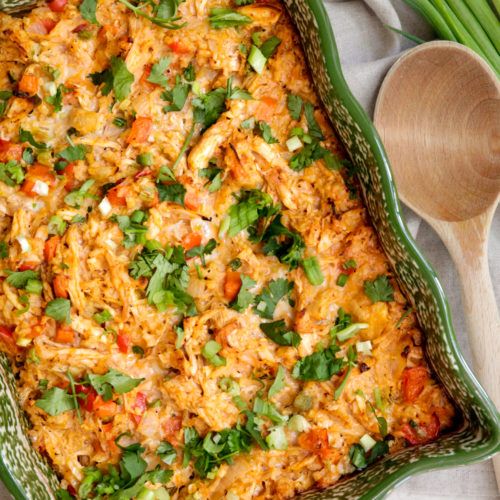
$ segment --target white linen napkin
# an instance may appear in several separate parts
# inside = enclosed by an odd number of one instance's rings
[[[371,116],[380,86],[387,71],[403,52],[416,45],[405,38],[387,29],[384,25],[389,25],[427,40],[434,38],[431,28],[401,0],[324,0],[333,27],[345,77],[353,93]],[[496,484],[491,461],[470,466],[426,473],[410,479],[387,497],[391,500],[428,500],[445,498],[479,500],[500,498]],[[469,363],[471,358],[461,300],[460,283],[456,269],[445,247],[435,232],[412,211],[404,207],[408,226],[419,247],[437,271],[450,302],[455,330],[466,359]],[[497,210],[493,223],[489,245],[489,256],[490,268],[497,298],[500,297],[500,211]]]

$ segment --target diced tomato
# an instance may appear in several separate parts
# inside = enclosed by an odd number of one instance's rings
[[[198,233],[192,232],[190,232],[183,237],[181,244],[185,251],[187,251],[197,246],[201,245],[202,240],[202,236]]]
[[[34,95],[38,92],[39,84],[39,80],[37,76],[24,73],[19,81],[18,86],[18,90],[23,93],[30,95]]]
[[[168,44],[167,44],[171,51],[172,50],[174,53],[179,54],[187,54],[191,52],[191,50],[187,47],[181,43],[177,41],[175,41]]]
[[[321,459],[325,460],[330,458],[333,451],[329,445],[327,429],[317,428],[305,433],[300,434],[298,440],[298,444],[304,449],[318,455]]]
[[[408,423],[403,425],[401,430],[405,439],[412,445],[421,444],[434,440],[438,436],[440,429],[440,422],[438,416],[434,413],[431,418],[430,422],[425,424],[417,424],[414,427]]]
[[[47,4],[50,9],[54,12],[62,12],[67,4],[67,0],[52,0]]]
[[[139,143],[146,142],[151,132],[153,123],[151,118],[147,117],[137,117],[133,123],[129,134],[127,139],[127,143]]]
[[[75,177],[74,168],[75,167],[74,163],[69,163],[69,164],[65,166],[63,170],[61,171],[64,176],[66,181],[64,186],[67,191],[71,191],[75,189],[77,184],[76,181]]]
[[[125,354],[128,353],[131,342],[130,338],[127,334],[120,332],[117,336],[117,344],[120,352]]]
[[[66,325],[58,325],[54,339],[55,342],[66,344],[70,344],[74,342],[75,338],[75,332],[70,326]]]
[[[126,192],[127,188],[125,188],[119,184],[111,189],[107,192],[106,196],[111,205],[115,207],[123,206],[127,206],[126,199]]]
[[[240,273],[236,271],[226,271],[224,282],[224,295],[227,300],[232,301],[236,298],[238,294],[242,284],[241,280]]]
[[[269,96],[264,96],[260,98],[260,101],[267,105],[268,106],[274,108],[277,106],[278,101],[275,99]]]
[[[142,419],[142,416],[147,409],[147,395],[141,392],[136,393],[136,399],[134,405],[133,403],[132,409],[135,410],[135,413],[131,413],[130,416],[134,421],[138,425]]]
[[[68,278],[63,274],[59,274],[54,277],[53,282],[53,286],[56,297],[61,298],[69,298],[68,285]]]
[[[72,33],[79,33],[82,31],[86,30],[90,25],[87,23],[82,23],[75,27],[72,31]]]
[[[28,262],[23,262],[18,268],[19,271],[35,270],[38,266],[39,264],[38,262],[26,261]]]
[[[414,403],[418,397],[422,392],[424,390],[425,386],[429,379],[429,375],[427,369],[422,366],[417,366],[419,367],[406,368],[403,373],[402,378],[402,388],[403,398],[406,403]]]
[[[0,162],[6,162],[12,160],[20,161],[22,157],[23,149],[23,144],[15,143],[8,141],[0,139]]]
[[[85,398],[78,398],[79,406],[83,409],[87,411],[92,411],[94,402],[97,396],[96,392],[91,386],[87,385],[83,385],[77,384],[75,387],[75,391],[77,395],[85,395]]]
[[[0,340],[4,340],[4,341],[9,343],[14,343],[13,330],[13,329],[4,325],[0,325]]]
[[[103,419],[108,419],[112,417],[116,414],[117,410],[117,404],[112,401],[104,401],[99,394],[95,399],[93,403],[93,410],[98,418]]]
[[[42,19],[41,22],[44,27],[46,31],[46,34],[50,33],[55,27],[57,25],[57,21],[55,21],[49,18],[44,18],[46,19]]]
[[[78,496],[77,495],[77,492],[75,488],[70,484],[69,484],[67,488],[68,493],[74,497]]]
[[[33,191],[36,180],[38,180],[46,183],[50,186],[54,185],[55,181],[55,176],[51,171],[49,167],[40,164],[36,164],[28,169],[27,173],[26,178],[20,190],[25,194],[29,196],[35,196],[38,194]]]
[[[196,193],[191,190],[188,190],[185,195],[184,202],[185,207],[191,210],[195,211],[199,209],[201,204],[199,198]]]
[[[44,247],[44,258],[46,262],[49,262],[53,260],[57,251],[60,241],[60,237],[56,235],[55,235],[46,240]]]

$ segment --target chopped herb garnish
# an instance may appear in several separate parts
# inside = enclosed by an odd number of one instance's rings
[[[349,346],[347,353],[347,370],[345,373],[341,382],[334,392],[334,399],[337,400],[339,399],[346,385],[349,376],[351,372],[352,368],[356,366],[357,359],[357,355],[355,350],[354,350],[353,346]]]
[[[12,96],[13,95],[12,91],[8,90],[0,90],[0,116],[1,118],[4,114],[7,108],[7,104],[9,100]]]
[[[174,30],[180,29],[186,25],[186,23],[177,23],[181,18],[177,14],[178,6],[186,0],[160,0],[157,4],[153,0],[149,0],[146,2],[142,2],[137,5],[132,4],[127,0],[118,0],[124,5],[131,10],[137,15],[149,20],[152,23],[167,29]],[[142,6],[151,6],[152,16]]]
[[[266,336],[277,344],[283,346],[289,346],[298,347],[301,341],[301,338],[299,334],[293,331],[288,329],[284,320],[282,319],[273,322],[263,323],[260,324],[260,328]]]
[[[40,276],[38,272],[30,270],[23,271],[11,272],[6,279],[6,282],[17,289],[25,289],[29,280],[35,280],[33,279],[39,280]]]
[[[259,47],[261,52],[264,56],[267,60],[268,59],[273,56],[281,42],[281,41],[278,37],[274,36],[273,36],[268,39]]]
[[[142,277],[150,278],[146,291],[149,304],[153,304],[161,311],[165,311],[168,307],[175,306],[179,311],[191,315],[197,313],[193,298],[186,292],[189,281],[189,274],[184,255],[184,250],[181,246],[171,247],[164,250],[147,240],[145,247],[130,264],[129,269],[130,275],[135,279]]]
[[[253,294],[249,290],[257,283],[248,276],[241,274],[241,286],[236,299],[229,305],[238,312],[242,312],[253,302],[254,298]]]
[[[148,227],[144,225],[148,217],[147,213],[141,210],[135,210],[130,216],[120,215],[112,215],[111,220],[116,221],[124,236],[122,243],[125,248],[130,248],[135,245],[140,244],[144,244],[146,240],[146,235]]]
[[[324,136],[319,125],[318,124],[314,116],[314,106],[310,103],[306,102],[304,105],[304,113],[307,121],[308,127],[308,134],[318,140],[324,140]]]
[[[372,303],[381,302],[390,302],[394,300],[394,290],[390,282],[388,277],[384,275],[379,275],[375,280],[371,281],[368,280],[364,282],[364,289],[365,293],[370,299]]]
[[[45,309],[45,315],[50,317],[54,319],[59,322],[64,322],[68,324],[70,323],[70,314],[71,304],[70,300],[62,298],[57,298],[48,302],[48,303]]]
[[[114,369],[110,369],[106,374],[102,375],[89,374],[88,377],[89,382],[99,395],[101,395],[104,401],[108,401],[112,399],[113,395],[113,391],[118,394],[123,394],[129,392],[139,385],[144,379],[142,378],[136,379],[128,376]]]
[[[264,288],[260,294],[256,296],[254,304],[254,312],[263,318],[268,319],[273,319],[274,312],[277,305],[280,300],[291,292],[294,286],[293,282],[290,282],[283,278],[277,279],[269,282],[268,287]]]
[[[267,123],[263,121],[259,121],[258,124],[258,129],[259,127],[260,134],[266,143],[271,144],[277,143],[279,142],[274,136],[272,132],[271,128]]]
[[[63,84],[60,84],[57,88],[56,93],[52,95],[46,97],[45,100],[47,103],[53,106],[55,112],[58,112],[62,110],[62,103],[63,95],[68,92],[69,88],[68,90]]]
[[[93,24],[98,25],[99,24],[96,18],[97,0],[83,0],[79,7],[80,12],[83,18],[89,22]]]
[[[58,153],[58,156],[64,159],[69,162],[74,162],[80,160],[84,160],[86,153],[86,149],[85,145],[79,144],[81,145],[71,145],[66,148]]]
[[[83,203],[87,199],[97,197],[89,192],[90,188],[92,187],[95,181],[91,179],[88,179],[77,189],[70,192],[64,199],[65,203],[73,207],[79,208]]]
[[[181,183],[175,182],[170,184],[157,183],[157,187],[160,201],[167,201],[178,204],[184,207],[184,199],[186,192],[185,187]]]
[[[165,72],[169,66],[171,61],[171,57],[161,57],[157,63],[152,66],[150,74],[147,79],[149,82],[160,85],[160,86],[165,87],[168,85],[168,80],[166,76],[165,77]]]
[[[324,277],[320,267],[319,262],[315,256],[311,256],[313,257],[306,258],[301,261],[301,264],[303,268],[307,278],[310,283],[315,286],[321,285],[324,281]]]
[[[106,323],[106,322],[111,320],[113,317],[109,311],[105,309],[100,312],[93,315],[93,318],[97,323],[102,324]]]
[[[299,96],[294,94],[289,94],[287,97],[287,103],[290,114],[293,120],[299,121],[302,113],[303,103],[303,99]]]
[[[0,181],[11,187],[17,185],[21,184],[24,180],[25,176],[25,171],[21,164],[14,160],[11,160],[5,163],[0,163]]]
[[[215,366],[222,366],[226,365],[226,359],[218,355],[218,353],[222,348],[220,344],[213,340],[209,340],[203,347],[201,351],[202,356],[211,364]]]
[[[89,76],[94,85],[99,85],[104,84],[101,90],[103,95],[108,95],[114,89],[116,99],[119,101],[123,101],[129,95],[134,78],[133,74],[128,70],[124,60],[112,55],[109,68],[99,73],[94,73]]]
[[[241,267],[242,263],[240,259],[239,258],[235,258],[229,262],[229,265],[232,270],[235,271]]]
[[[72,395],[68,394],[67,391],[58,387],[53,387],[43,393],[41,398],[36,401],[35,405],[43,410],[48,414],[52,416],[56,416],[68,411],[76,409],[75,401]]]
[[[376,444],[366,453],[364,449],[360,444],[355,444],[350,448],[349,453],[349,457],[353,466],[358,470],[362,470],[382,456],[388,453],[389,451],[388,443],[385,441],[376,441]]]
[[[221,188],[222,184],[222,175],[223,169],[219,168],[215,166],[210,166],[199,170],[199,176],[203,178],[207,178],[208,180],[205,186],[207,186],[209,192],[216,192]]]
[[[342,358],[338,358],[334,355],[339,351],[339,347],[335,345],[330,345],[329,347],[315,352],[299,360],[295,365],[292,372],[293,377],[299,380],[306,380],[325,381],[331,379],[332,376],[341,371],[344,365],[344,362]]]
[[[222,29],[226,28],[239,26],[248,24],[252,22],[251,18],[245,15],[241,14],[234,10],[227,8],[214,8],[210,11],[209,20],[210,24],[212,28],[217,29]]]
[[[29,144],[35,148],[40,150],[44,150],[48,149],[48,145],[42,142],[37,142],[30,131],[20,128],[19,131],[19,141],[25,143],[23,142],[28,142]]]
[[[279,365],[278,368],[275,379],[268,392],[268,397],[272,397],[280,392],[285,386],[286,385],[285,380],[285,375],[286,371],[282,365]]]
[[[269,418],[272,422],[279,425],[284,423],[289,419],[281,414],[271,402],[262,400],[260,397],[256,397],[254,401],[253,410],[255,414]]]
[[[195,257],[200,257],[203,266],[206,266],[205,256],[211,254],[215,248],[216,248],[217,244],[216,240],[212,238],[208,241],[206,245],[200,245],[192,248],[186,252],[186,257],[192,258]]]
[[[162,441],[158,447],[156,453],[165,464],[170,465],[174,463],[177,457],[177,453],[174,447],[170,443],[166,441]]]

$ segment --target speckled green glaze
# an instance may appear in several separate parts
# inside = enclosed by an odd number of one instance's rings
[[[284,0],[301,38],[319,95],[353,163],[357,168],[367,208],[399,283],[413,304],[426,335],[426,352],[431,365],[462,415],[460,426],[453,432],[430,444],[406,449],[375,464],[363,472],[342,481],[330,489],[303,494],[299,498],[315,500],[352,499],[379,499],[398,484],[414,474],[429,470],[467,464],[485,459],[500,451],[500,417],[494,406],[467,367],[459,350],[451,322],[449,307],[442,288],[435,273],[417,249],[403,221],[396,191],[385,152],[373,125],[352,95],[344,80],[330,24],[321,0]],[[25,433],[26,421],[17,404],[14,381],[6,358],[0,354],[0,477],[16,499],[45,500],[54,498],[57,481],[47,464],[31,447]],[[30,0],[0,0],[0,9],[20,10],[31,4]]]

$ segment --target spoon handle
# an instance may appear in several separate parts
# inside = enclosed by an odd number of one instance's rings
[[[454,223],[439,222],[435,227],[445,243],[457,267],[461,280],[464,312],[467,324],[469,341],[472,351],[474,372],[498,409],[500,408],[500,320],[488,265],[487,246],[487,241],[490,224],[494,209],[486,213],[467,221]],[[498,454],[493,460],[497,483],[500,488],[500,457]]]

